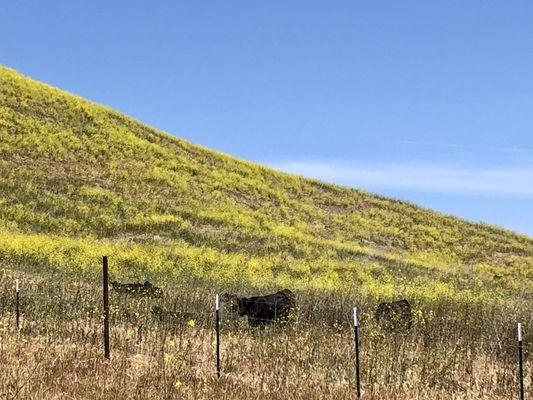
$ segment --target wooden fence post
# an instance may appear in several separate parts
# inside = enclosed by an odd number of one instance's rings
[[[110,332],[109,323],[109,286],[108,263],[108,257],[104,255],[103,260],[103,297],[104,319],[104,356],[106,359],[110,359],[110,341],[109,336]]]

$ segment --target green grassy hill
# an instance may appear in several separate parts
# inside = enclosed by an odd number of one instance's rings
[[[495,227],[471,223],[412,205],[368,193],[282,173],[191,144],[149,127],[117,112],[30,79],[10,69],[0,67],[0,261],[1,265],[91,273],[98,270],[99,257],[104,253],[113,257],[115,271],[126,276],[157,274],[169,280],[192,280],[220,285],[283,286],[299,289],[358,290],[372,296],[387,298],[401,294],[429,298],[473,293],[482,296],[507,295],[529,297],[533,295],[533,239]]]

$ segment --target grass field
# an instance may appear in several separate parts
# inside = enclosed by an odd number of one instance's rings
[[[68,398],[93,399],[107,398],[126,399],[167,398],[294,399],[354,398],[354,360],[353,333],[350,323],[350,305],[357,304],[364,309],[361,331],[363,395],[368,399],[502,399],[517,398],[517,350],[513,321],[520,319],[530,327],[533,319],[519,307],[513,309],[475,304],[454,304],[444,300],[438,304],[415,306],[415,327],[408,333],[391,333],[376,326],[371,315],[374,307],[363,299],[331,296],[326,293],[299,293],[298,299],[299,308],[287,327],[272,326],[263,331],[250,328],[224,307],[222,311],[222,378],[217,382],[215,371],[213,296],[211,291],[181,287],[165,288],[164,300],[138,300],[111,294],[111,362],[104,362],[102,346],[101,283],[82,280],[66,280],[63,275],[38,274],[4,271],[0,283],[4,294],[0,301],[3,310],[13,310],[12,282],[15,276],[23,279],[21,330],[15,330],[13,312],[3,312],[0,318],[1,362],[0,369],[0,393],[11,398],[60,399]],[[150,311],[154,304],[161,304],[165,309],[191,312],[191,319],[161,322],[153,318]],[[529,360],[526,364],[526,388],[530,392],[533,382],[532,364]],[[531,358],[533,338],[530,333],[526,337],[526,360]]]
[[[517,320],[525,324],[527,344],[533,342],[533,239],[492,226],[470,222],[369,193],[286,174],[205,149],[156,130],[112,110],[32,80],[0,66],[0,246],[1,292],[0,361],[0,393],[10,398],[256,398],[347,398],[353,391],[353,356],[349,309],[356,305],[364,309],[363,350],[365,397],[378,399],[451,398],[510,398],[516,385],[516,348],[513,335]],[[297,293],[299,308],[292,325],[255,333],[233,317],[225,323],[225,373],[221,382],[213,382],[212,301],[215,292],[257,293],[287,287]],[[112,277],[121,280],[150,280],[165,289],[165,307],[191,310],[197,315],[194,326],[164,327],[152,320],[148,305],[114,298],[113,362],[105,365],[101,358],[99,273],[101,255],[110,256]],[[407,298],[414,304],[417,318],[413,331],[406,335],[382,332],[370,315],[380,301]],[[13,326],[13,280],[17,277],[23,282],[23,327],[18,333]],[[527,386],[531,389],[532,371],[527,368]],[[147,329],[139,343],[138,330],[141,325]]]

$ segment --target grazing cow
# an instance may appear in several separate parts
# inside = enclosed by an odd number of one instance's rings
[[[177,326],[185,324],[190,324],[190,321],[195,321],[195,316],[191,313],[187,312],[183,312],[171,310],[166,310],[159,306],[154,306],[151,311],[153,317],[158,319],[161,323],[170,325]]]
[[[222,295],[222,301],[231,301],[233,310],[241,316],[248,316],[249,325],[253,327],[262,326],[278,321],[285,323],[288,319],[290,311],[295,308],[295,296],[290,290],[286,289],[275,293],[262,296],[257,296],[246,298],[240,298],[232,294],[226,294]]]
[[[389,329],[394,330],[400,329],[409,330],[412,325],[412,315],[411,306],[408,300],[401,300],[390,302],[380,303],[375,313],[375,318],[377,322],[381,323]]]
[[[143,283],[138,282],[130,283],[120,283],[116,281],[112,281],[111,284],[113,290],[120,294],[130,294],[143,297],[148,297],[161,298],[163,295],[163,291],[148,281],[146,281]]]

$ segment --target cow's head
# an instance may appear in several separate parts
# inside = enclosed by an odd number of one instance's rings
[[[229,304],[232,311],[242,316],[245,314],[241,314],[240,309],[240,300],[237,295],[230,293],[224,293],[220,295],[220,300],[225,303]]]
[[[239,316],[244,316],[249,314],[250,302],[247,298],[238,298],[236,302],[235,304],[234,302],[234,311],[236,311],[237,312]]]
[[[158,306],[154,306],[151,311],[151,312],[154,317],[162,318],[163,314],[163,310],[162,307]]]

